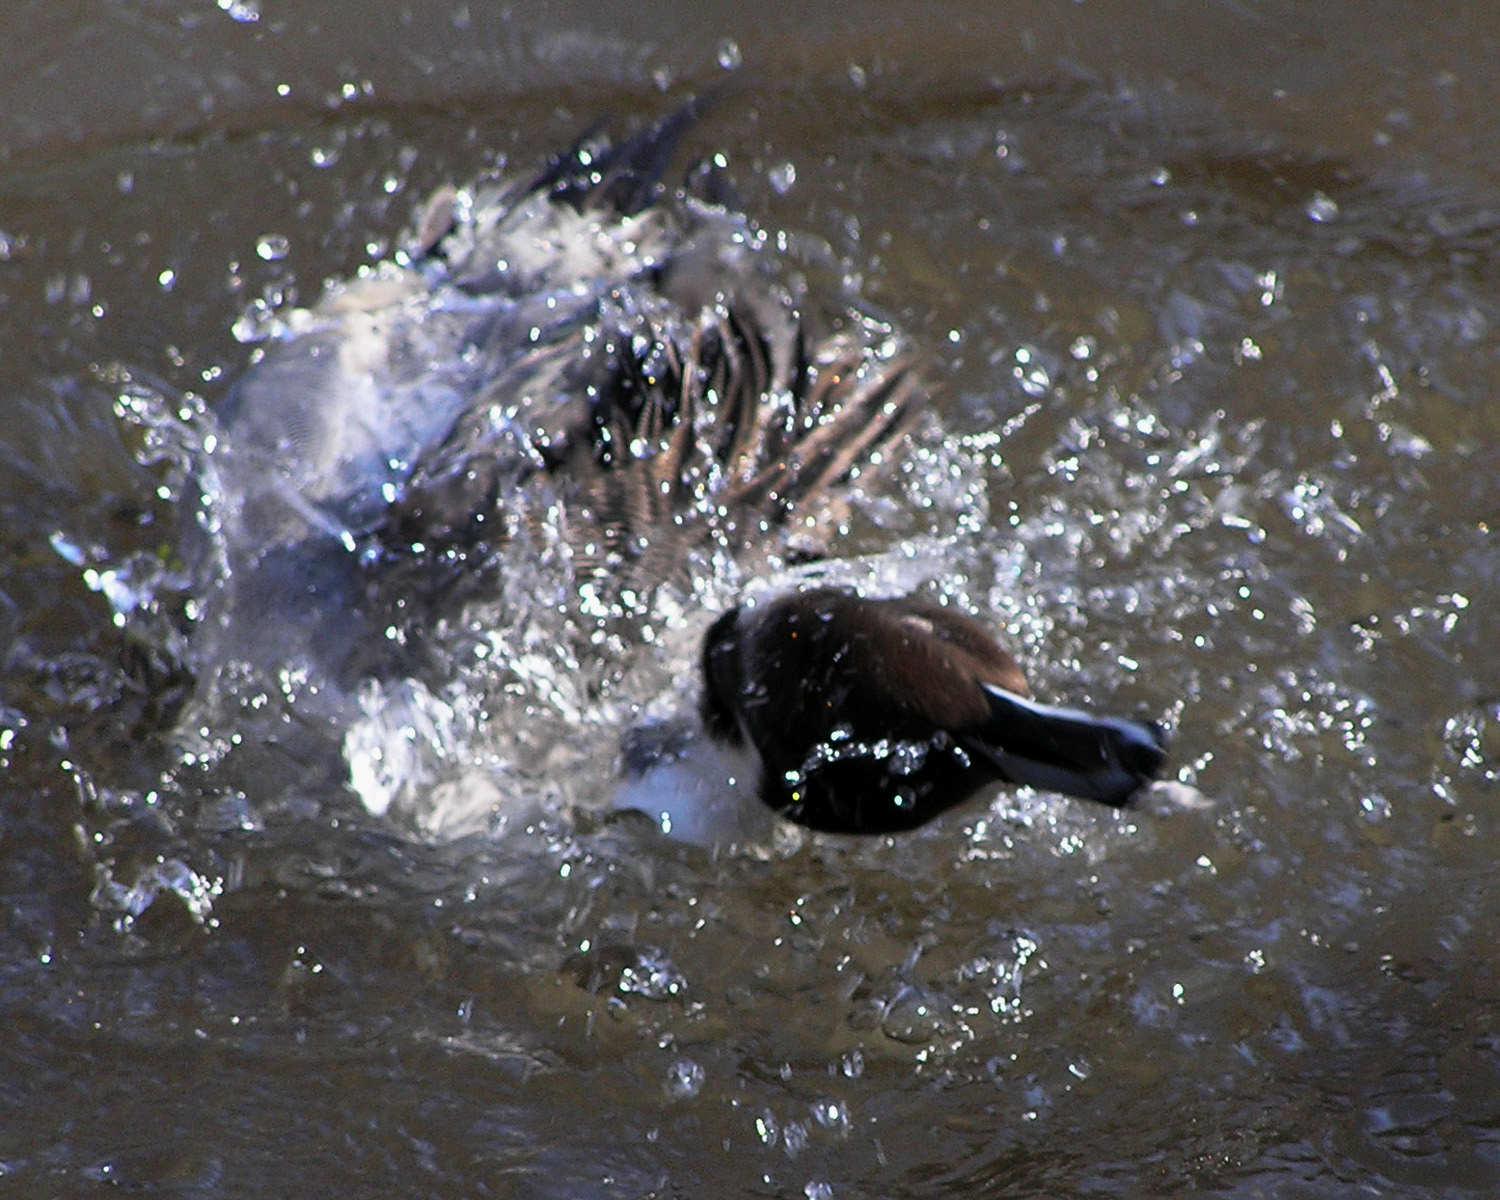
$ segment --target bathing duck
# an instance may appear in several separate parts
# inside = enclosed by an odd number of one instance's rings
[[[824,831],[886,833],[914,828],[994,782],[1028,784],[1113,806],[1123,806],[1158,774],[1164,760],[1164,732],[1154,723],[1099,717],[1034,701],[1018,663],[975,618],[918,598],[871,599],[837,588],[815,588],[729,611],[713,622],[702,644],[702,716],[707,731],[720,742],[753,750],[759,759],[759,793],[765,803],[793,821]]]
[[[408,669],[391,657],[405,637],[481,589],[507,587],[506,549],[537,547],[567,558],[575,598],[589,591],[616,620],[649,611],[650,588],[718,558],[788,560],[824,553],[859,485],[898,458],[909,433],[927,417],[910,353],[879,323],[846,317],[830,335],[812,336],[765,233],[725,202],[723,182],[710,170],[668,189],[662,177],[696,111],[691,103],[625,141],[589,134],[530,177],[435,196],[405,251],[285,318],[217,412],[220,430],[195,520],[218,574],[203,622],[204,666],[244,661],[291,681],[300,707],[346,721],[359,683]],[[751,751],[760,761],[760,798],[791,820],[822,830],[873,832],[913,828],[993,781],[1031,783],[1119,806],[1161,766],[1160,730],[1035,703],[1015,662],[974,619],[919,600],[872,600],[822,588],[727,612],[712,623],[702,649],[703,726],[718,743]]]

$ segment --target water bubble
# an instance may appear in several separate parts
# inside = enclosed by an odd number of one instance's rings
[[[1336,219],[1340,211],[1338,203],[1321,191],[1316,191],[1308,202],[1305,211],[1309,219],[1316,223],[1325,223]]]
[[[835,1098],[823,1097],[814,1102],[812,1106],[812,1114],[817,1124],[826,1129],[840,1133],[846,1132],[850,1123],[848,1108]]]
[[[716,58],[719,66],[726,70],[735,70],[739,69],[743,61],[742,51],[734,39],[724,38],[719,45]]]
[[[289,240],[284,234],[265,234],[256,241],[256,254],[264,261],[279,261],[287,257],[290,250]]]
[[[938,1020],[936,1007],[926,992],[915,986],[904,984],[886,1006],[880,1025],[882,1031],[889,1039],[903,1044],[916,1045],[930,1041],[938,1031]]]
[[[217,833],[238,832],[255,832],[264,829],[264,823],[246,795],[239,791],[225,791],[206,800],[198,815],[196,824],[200,830]]]
[[[1361,798],[1360,805],[1362,819],[1371,824],[1381,824],[1392,816],[1392,807],[1388,799],[1380,793],[1371,793]]]
[[[894,776],[908,776],[916,773],[922,769],[926,761],[929,747],[926,743],[908,742],[898,742],[891,750],[886,759],[887,772]]]
[[[257,0],[217,0],[217,6],[235,21],[239,23],[254,23],[259,21],[260,13]]]
[[[618,988],[622,993],[639,995],[647,999],[662,1000],[681,994],[686,989],[686,979],[665,952],[652,946],[640,950],[635,964],[624,968],[621,972]]]
[[[1035,398],[1043,397],[1052,386],[1052,375],[1048,365],[1034,348],[1026,346],[1016,348],[1013,356],[1012,375],[1025,395]]]
[[[54,551],[66,561],[76,566],[80,566],[89,558],[89,552],[59,530],[52,533],[49,537],[49,543]]]
[[[114,879],[108,871],[101,869],[91,901],[99,910],[116,912],[124,928],[150,908],[159,896],[171,895],[177,898],[194,921],[203,926],[211,925],[214,902],[223,892],[224,880],[202,876],[177,858],[161,858],[142,870],[133,884],[127,886]]]
[[[273,308],[266,300],[258,298],[251,302],[247,309],[238,317],[231,327],[231,333],[240,344],[249,344],[264,340],[273,334],[276,326],[276,318]]]
[[[670,1065],[663,1086],[667,1096],[673,1099],[691,1099],[697,1096],[701,1090],[705,1079],[705,1072],[701,1065],[690,1059],[680,1059]]]
[[[1443,739],[1448,755],[1462,769],[1473,773],[1487,782],[1500,781],[1500,702],[1492,701],[1461,711],[1448,718],[1444,725]]]

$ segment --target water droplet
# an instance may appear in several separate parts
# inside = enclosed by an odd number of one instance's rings
[[[260,13],[257,0],[217,0],[218,7],[235,21],[241,23],[254,23],[259,21]]]
[[[926,761],[929,747],[926,743],[900,742],[892,747],[886,761],[888,774],[895,776],[908,776],[916,773],[922,769]]]
[[[1052,384],[1052,376],[1047,364],[1041,360],[1041,356],[1030,347],[1022,346],[1015,351],[1012,375],[1025,395],[1035,398],[1040,397],[1048,392]]]
[[[1361,810],[1361,815],[1366,822],[1373,824],[1379,824],[1389,819],[1392,814],[1392,808],[1388,799],[1380,793],[1372,793],[1361,798],[1360,804]]]
[[[725,38],[720,42],[717,53],[717,62],[724,70],[737,70],[742,64],[743,58],[741,49],[733,39]]]
[[[243,792],[235,791],[226,791],[208,799],[197,817],[197,827],[207,832],[222,833],[233,831],[246,832],[258,831],[264,827],[263,821]]]
[[[847,1107],[835,1099],[825,1097],[813,1102],[812,1111],[814,1119],[821,1127],[840,1133],[847,1131],[850,1121]]]
[[[892,1040],[903,1044],[914,1045],[929,1042],[938,1030],[937,1014],[930,998],[919,988],[906,984],[899,990],[886,1007],[880,1026],[883,1033]]]
[[[1310,220],[1316,223],[1325,223],[1336,219],[1339,215],[1339,206],[1336,201],[1321,191],[1316,191],[1308,202],[1305,211]]]
[[[256,246],[256,254],[264,261],[279,261],[287,257],[290,249],[289,239],[285,236],[280,234],[267,234],[258,239]]]
[[[640,951],[635,964],[624,968],[621,972],[618,988],[622,993],[639,995],[647,999],[660,1000],[681,994],[686,988],[686,979],[664,951],[647,946]]]
[[[664,1085],[664,1092],[672,1099],[691,1099],[697,1096],[701,1090],[705,1079],[705,1073],[701,1065],[690,1059],[682,1059],[674,1062],[668,1069]]]

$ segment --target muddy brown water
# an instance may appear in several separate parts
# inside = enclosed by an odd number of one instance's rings
[[[1495,956],[1500,730],[1497,654],[1500,247],[1500,16],[1479,5],[1075,3],[952,5],[433,5],[164,0],[147,6],[12,5],[0,24],[0,1052],[0,1193],[83,1196],[111,1186],[186,1195],[808,1196],[1491,1196],[1500,1184],[1500,975]],[[923,350],[981,518],[943,544],[945,590],[1009,628],[1043,692],[1164,715],[1174,725],[1173,782],[1212,803],[1104,814],[1040,795],[986,797],[900,840],[802,839],[764,854],[715,855],[557,808],[492,836],[433,843],[365,813],[340,781],[276,752],[289,712],[211,731],[250,742],[224,770],[191,770],[192,737],[167,729],[173,621],[140,571],[171,558],[179,517],[137,426],[115,415],[128,376],[185,405],[215,402],[252,355],[251,318],[387,254],[433,186],[541,157],[600,115],[628,121],[715,86],[721,96],[688,153],[724,152],[747,211],[797,244],[815,296],[848,280]],[[559,796],[598,788],[562,762]],[[608,735],[596,712],[576,736]]]

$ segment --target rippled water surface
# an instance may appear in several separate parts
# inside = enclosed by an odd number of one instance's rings
[[[111,1185],[195,1195],[349,1194],[599,1196],[1491,1195],[1500,1184],[1500,975],[1494,949],[1500,697],[1496,682],[1500,188],[1494,17],[1455,3],[1405,18],[1381,5],[1179,4],[958,6],[815,7],[797,17],[742,7],[368,6],[174,0],[147,6],[17,5],[6,15],[0,104],[0,766],[0,1178],[7,1196],[80,1195]],[[743,851],[713,853],[598,814],[622,723],[691,706],[692,643],[707,614],[664,607],[651,642],[577,656],[542,623],[500,709],[441,742],[428,799],[514,811],[457,840],[368,814],[329,757],[311,752],[298,702],[247,688],[204,717],[179,666],[195,603],[178,561],[180,464],[273,315],[393,250],[433,187],[537,160],[600,116],[642,121],[685,94],[719,89],[684,158],[722,152],[747,213],[787,240],[786,269],[835,314],[853,291],[921,348],[949,436],[876,496],[835,571],[926,585],[1004,626],[1044,696],[1163,716],[1174,726],[1172,782],[1123,815],[1026,792],[982,798],[915,834],[885,841],[778,835]],[[707,579],[705,604],[763,580]]]

